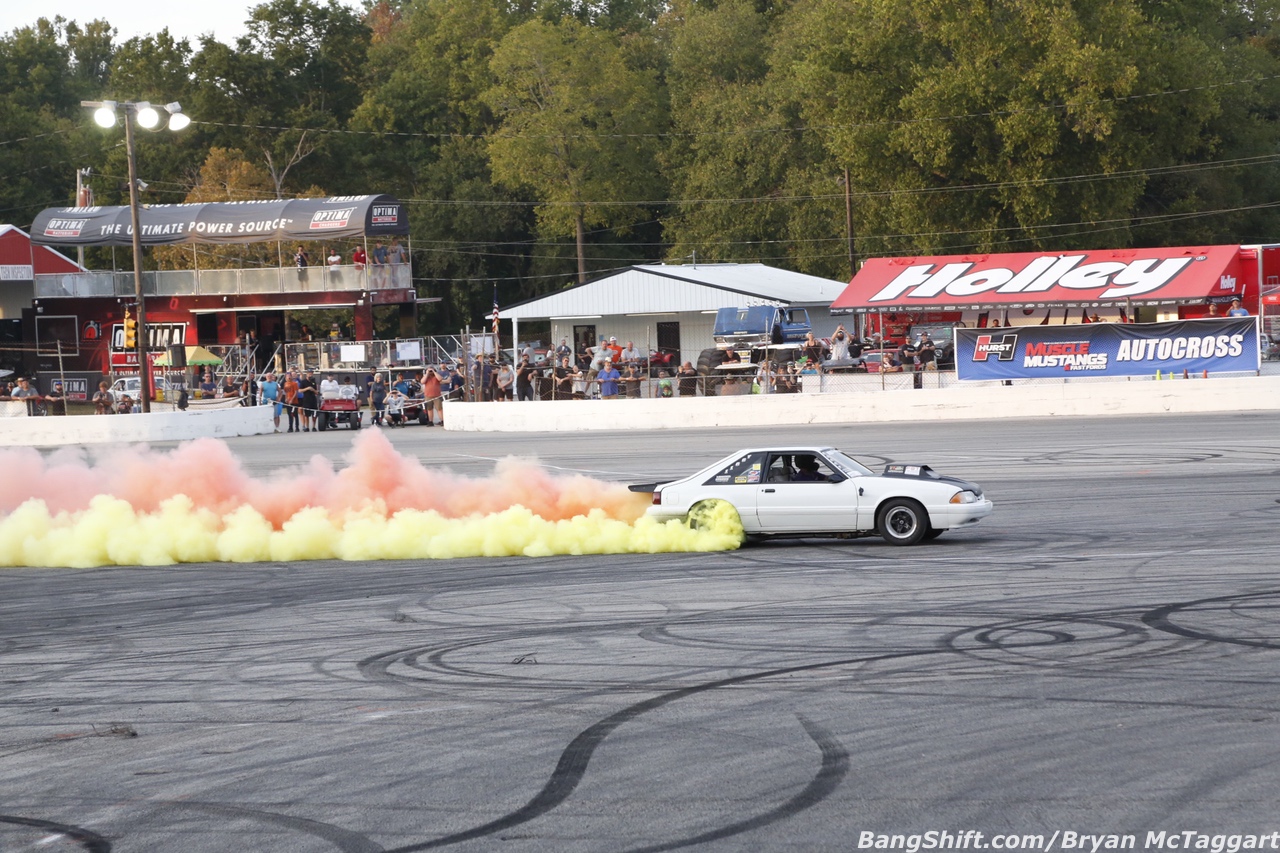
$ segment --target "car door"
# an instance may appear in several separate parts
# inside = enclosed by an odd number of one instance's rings
[[[756,514],[761,532],[797,533],[802,532],[844,532],[857,530],[858,489],[855,484],[827,462],[819,453],[801,452],[772,452],[765,468],[764,482],[756,487]],[[813,475],[822,479],[813,479],[803,471],[799,460],[810,456],[817,463]]]

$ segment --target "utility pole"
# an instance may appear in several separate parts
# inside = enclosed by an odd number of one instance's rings
[[[76,206],[82,208],[93,206],[93,190],[84,181],[91,175],[91,168],[86,167],[76,171]],[[77,263],[83,270],[84,266],[84,246],[77,246]]]

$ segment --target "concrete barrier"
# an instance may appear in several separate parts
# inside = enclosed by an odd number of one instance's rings
[[[31,446],[42,447],[90,444],[119,444],[178,441],[204,437],[224,438],[272,433],[274,429],[271,406],[237,407],[196,411],[154,411],[148,414],[24,417],[13,417],[0,420],[0,446]]]
[[[1034,385],[929,388],[878,392],[731,396],[727,397],[478,403],[444,402],[447,430],[494,432],[564,432],[594,430],[627,430],[935,420],[974,420],[1000,418],[1077,417],[1202,413],[1232,411],[1280,411],[1280,375],[1258,377],[1161,381],[1071,383]]]

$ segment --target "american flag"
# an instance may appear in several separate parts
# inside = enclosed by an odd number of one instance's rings
[[[492,318],[492,332],[495,337],[499,334],[500,311],[498,302],[497,289],[495,285],[494,292],[494,296]]]

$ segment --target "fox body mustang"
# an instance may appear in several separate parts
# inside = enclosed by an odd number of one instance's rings
[[[946,530],[972,525],[991,513],[994,505],[985,498],[979,485],[940,475],[925,465],[891,463],[877,474],[835,448],[782,447],[744,450],[733,454],[688,477],[674,481],[630,486],[633,491],[653,493],[653,501],[646,514],[658,520],[685,519],[697,526],[719,502],[731,504],[737,511],[747,538],[776,535],[793,536],[829,535],[852,536],[879,534],[891,544],[908,545],[934,538]]]

